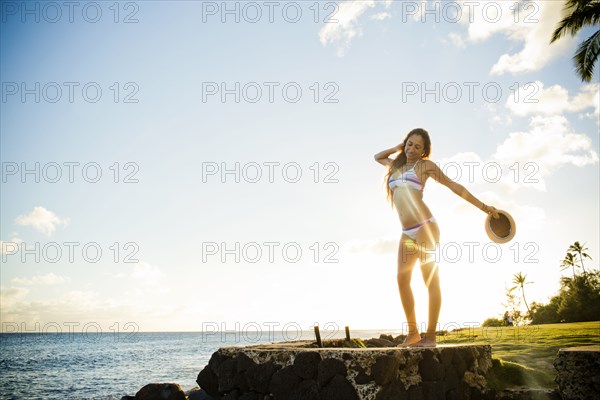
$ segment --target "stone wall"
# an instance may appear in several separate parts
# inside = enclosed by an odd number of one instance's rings
[[[198,375],[197,382],[206,392],[216,399],[253,400],[273,399],[278,400],[378,400],[397,399],[434,400],[449,399],[481,399],[490,397],[485,376],[491,367],[491,349],[490,345],[441,346],[430,348],[307,348],[310,342],[296,341],[274,344],[239,347],[234,346],[221,348],[213,354],[208,364]]]
[[[556,382],[558,383],[561,396],[565,400],[588,399],[600,399],[600,345],[577,347],[560,349],[557,357],[554,362],[554,366],[557,372]]]

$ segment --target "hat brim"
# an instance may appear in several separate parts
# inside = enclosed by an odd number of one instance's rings
[[[501,214],[501,218],[504,216],[508,222],[509,226],[507,235],[501,236],[496,232],[495,233],[492,226],[492,222],[493,216],[489,213],[485,221],[485,228],[487,236],[494,242],[502,244],[502,243],[506,243],[513,239],[516,233],[516,225],[514,220],[511,215],[507,212],[503,210],[497,210],[498,213]]]

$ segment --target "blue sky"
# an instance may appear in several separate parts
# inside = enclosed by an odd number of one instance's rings
[[[594,31],[589,28],[549,45],[549,38],[561,16],[562,2],[529,2],[515,18],[505,2],[477,2],[471,9],[461,1],[426,15],[419,12],[436,9],[435,2],[363,1],[326,2],[276,2],[271,23],[266,3],[226,2],[234,12],[221,18],[222,2],[120,2],[118,16],[113,2],[75,2],[71,22],[65,5],[58,14],[47,2],[27,2],[33,14],[24,13],[22,3],[3,2],[0,42],[2,195],[0,236],[2,247],[0,312],[4,330],[30,329],[77,320],[81,328],[93,322],[108,332],[114,324],[135,323],[141,331],[203,330],[208,323],[235,329],[236,324],[292,323],[305,329],[331,322],[341,327],[400,329],[404,320],[395,280],[397,242],[401,231],[397,213],[386,204],[382,181],[386,170],[372,159],[375,153],[398,144],[409,130],[421,126],[430,132],[433,143],[431,158],[442,166],[459,166],[460,182],[484,202],[511,212],[519,228],[511,244],[491,246],[483,228],[485,215],[433,181],[428,182],[424,197],[440,224],[444,254],[440,261],[444,302],[439,323],[461,325],[501,314],[504,290],[516,272],[524,272],[533,283],[527,287],[529,301],[544,301],[558,289],[560,262],[571,242],[586,242],[595,266],[598,258],[598,136],[599,96],[598,75],[587,85],[576,77],[571,59],[577,45]],[[427,299],[422,281],[414,274],[418,319],[426,321]],[[233,170],[238,162],[240,176],[221,175],[223,168]],[[23,168],[35,169],[38,162],[40,174],[22,174]],[[490,177],[498,165],[503,171],[498,181]],[[330,11],[337,22],[322,22]],[[467,242],[476,250],[470,260]],[[263,16],[253,24],[254,10]],[[221,87],[231,91],[222,100]],[[298,248],[302,256],[292,262]],[[94,260],[96,248],[103,254]]]

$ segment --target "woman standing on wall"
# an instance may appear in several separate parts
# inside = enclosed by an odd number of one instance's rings
[[[423,189],[429,176],[467,201],[495,218],[499,217],[496,208],[486,205],[475,197],[460,184],[449,179],[434,162],[430,161],[431,143],[428,131],[418,128],[410,131],[401,144],[393,148],[381,151],[374,156],[375,160],[389,169],[385,178],[388,199],[397,210],[402,227],[402,234],[399,245],[397,278],[400,295],[408,326],[408,334],[402,346],[421,347],[436,346],[436,328],[441,306],[441,293],[438,268],[435,262],[434,251],[440,235],[438,224],[423,199]],[[427,329],[422,339],[417,326],[414,298],[410,283],[414,266],[419,258],[423,278],[428,289],[429,312]],[[400,153],[394,160],[388,157],[396,152]]]

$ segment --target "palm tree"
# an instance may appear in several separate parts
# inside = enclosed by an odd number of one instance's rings
[[[523,300],[525,304],[529,314],[531,313],[527,302],[525,297],[524,286],[525,284],[529,284],[533,282],[526,282],[526,274],[524,275],[520,272],[516,274],[514,274],[513,283],[517,285],[510,290],[513,290],[518,287],[522,288],[521,289]]]
[[[570,13],[561,20],[553,34],[550,43],[554,42],[567,33],[575,36],[582,27],[589,25],[596,25],[600,20],[600,0],[566,0],[564,11]],[[577,72],[582,81],[590,82],[593,77],[594,66],[600,53],[600,30],[598,30],[582,43],[578,47],[573,59],[575,63]]]
[[[561,287],[571,289],[573,285],[574,279],[569,277],[563,277],[565,276],[561,277]]]
[[[582,246],[577,240],[575,243],[569,246],[568,251],[577,253],[579,256],[580,262],[584,273],[586,272],[583,263],[583,259],[586,258],[593,259],[586,253],[584,252],[588,250],[587,246],[586,248],[585,246],[585,242]]]
[[[573,253],[569,252],[568,252],[565,257],[561,262],[561,271],[569,268],[570,266],[573,270],[573,278],[575,278],[575,265],[576,267],[575,261],[575,257]]]

